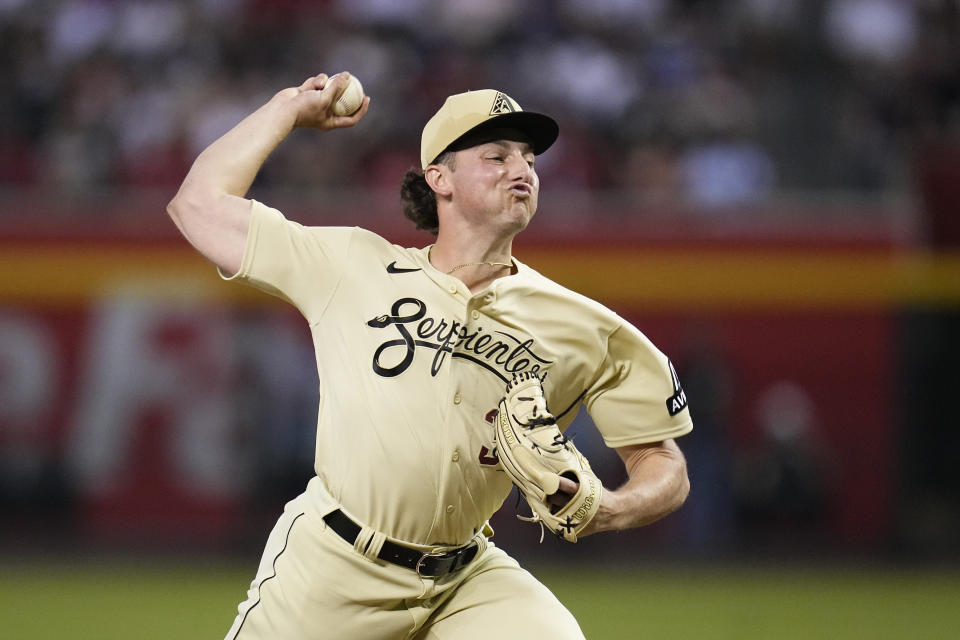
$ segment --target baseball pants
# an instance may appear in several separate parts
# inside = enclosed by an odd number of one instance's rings
[[[458,571],[437,579],[423,578],[411,569],[387,563],[369,561],[326,525],[322,517],[303,495],[289,503],[269,536],[256,577],[225,640],[501,640],[547,638],[554,640],[582,640],[584,636],[573,616],[544,585],[517,564],[512,558],[481,535],[477,558]]]

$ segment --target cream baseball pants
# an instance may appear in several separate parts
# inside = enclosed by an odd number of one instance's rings
[[[303,494],[289,503],[268,538],[258,572],[225,640],[532,640],[541,638],[572,640],[584,637],[574,617],[548,589],[481,534],[480,549],[473,561],[458,571],[436,579],[421,577],[412,569],[368,559],[326,525],[321,514]]]

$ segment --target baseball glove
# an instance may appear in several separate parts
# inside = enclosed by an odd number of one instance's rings
[[[578,536],[596,514],[600,504],[602,484],[592,471],[587,460],[560,431],[555,419],[547,407],[541,380],[536,373],[525,372],[515,375],[506,388],[506,395],[500,402],[495,424],[495,440],[501,465],[528,503],[532,511],[532,516],[519,518],[532,522],[539,522],[564,540],[576,542]],[[579,484],[578,491],[564,504],[555,506],[548,498],[558,492],[561,475]]]

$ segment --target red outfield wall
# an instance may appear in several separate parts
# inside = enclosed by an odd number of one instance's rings
[[[111,239],[91,231],[82,240],[12,234],[0,241],[0,452],[6,462],[0,484],[9,495],[36,487],[38,475],[54,468],[66,483],[72,524],[98,539],[193,539],[199,530],[207,541],[226,540],[243,528],[251,504],[270,478],[263,471],[309,452],[316,379],[309,336],[294,313],[278,301],[241,286],[226,284],[180,240]],[[955,304],[960,298],[960,259],[874,243],[792,244],[745,239],[705,243],[624,241],[607,245],[582,237],[575,242],[518,244],[516,256],[545,274],[607,304],[634,322],[693,377],[703,365],[713,368],[702,399],[688,388],[695,424],[705,427],[680,444],[694,452],[690,461],[752,452],[771,431],[769,403],[786,401],[779,411],[803,413],[808,440],[815,443],[831,477],[823,527],[842,545],[881,544],[892,525],[898,441],[896,314],[904,305]],[[700,470],[691,464],[695,492]]]

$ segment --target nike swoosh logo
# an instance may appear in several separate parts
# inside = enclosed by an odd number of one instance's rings
[[[391,274],[406,273],[415,272],[421,270],[421,268],[404,268],[396,266],[396,260],[386,266],[386,271]]]

